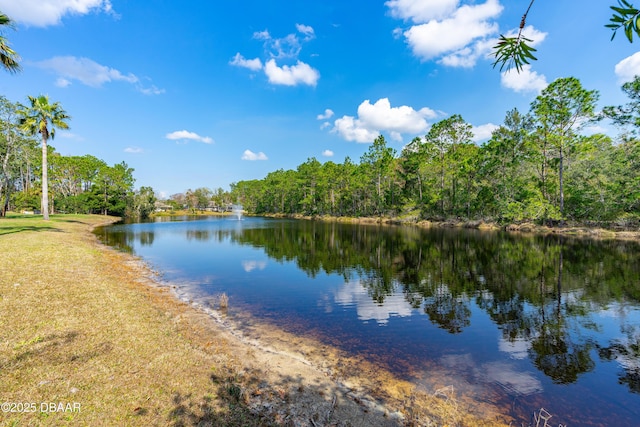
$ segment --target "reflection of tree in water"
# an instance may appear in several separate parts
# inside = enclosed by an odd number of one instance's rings
[[[534,318],[535,337],[531,343],[530,353],[535,366],[543,372],[555,382],[561,384],[566,384],[576,382],[579,375],[593,370],[595,364],[591,358],[592,344],[588,341],[584,342],[576,341],[569,332],[574,329],[568,327],[568,313],[581,313],[580,309],[573,309],[569,302],[562,303],[564,262],[563,256],[565,240],[561,239],[550,247],[545,244],[542,252],[546,255],[542,260],[539,277],[540,302],[538,306],[538,315]],[[555,280],[549,280],[548,273],[555,274]],[[551,298],[544,298],[547,294]]]
[[[640,327],[636,325],[626,325],[621,328],[626,339],[615,339],[606,347],[599,347],[598,351],[600,358],[604,360],[617,361],[623,369],[623,373],[619,375],[619,383],[627,385],[632,392],[636,393],[640,393]]]
[[[152,231],[141,231],[139,234],[139,240],[141,245],[144,246],[152,246],[155,238],[155,233]]]
[[[580,337],[577,322],[586,320],[592,311],[604,308],[617,301],[640,301],[640,279],[639,244],[631,242],[607,241],[598,242],[562,239],[557,236],[520,236],[504,233],[487,233],[464,230],[423,229],[407,227],[386,227],[305,221],[276,221],[267,228],[244,227],[239,230],[207,230],[189,233],[189,237],[198,240],[230,239],[237,243],[261,248],[272,258],[282,262],[291,261],[313,278],[321,272],[341,275],[347,281],[358,278],[374,302],[382,306],[389,296],[401,292],[413,308],[421,308],[434,324],[452,333],[459,333],[471,324],[471,301],[489,315],[502,331],[503,339],[510,342],[525,341],[529,343],[529,355],[536,366],[556,382],[574,382],[581,373],[594,369],[589,353],[594,345]],[[619,380],[637,392],[639,368],[623,360],[638,360],[638,333],[626,341],[614,341],[598,348],[601,358],[617,361],[625,366],[625,375]],[[108,239],[117,240],[117,246],[130,251],[135,239],[144,237],[118,231],[108,235]],[[153,236],[147,235],[144,242],[153,243]]]
[[[431,297],[424,298],[424,311],[429,317],[431,321],[435,324],[451,333],[458,333],[462,332],[463,328],[470,325],[471,312],[468,301],[461,296],[457,297],[452,294],[446,285],[439,285]]]
[[[535,366],[543,372],[555,382],[561,384],[566,384],[576,382],[579,375],[591,371],[595,365],[590,355],[592,346],[588,343],[574,343],[566,329],[559,323],[552,322],[548,324],[541,324],[538,337],[533,340],[530,351]]]

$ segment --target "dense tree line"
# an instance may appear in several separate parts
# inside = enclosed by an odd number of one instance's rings
[[[47,155],[41,155],[42,146],[35,136],[39,131],[29,132],[25,130],[24,107],[0,97],[0,213],[3,217],[8,210],[21,211],[32,211],[41,209],[41,200],[43,193],[43,160],[47,159],[45,178],[48,182],[46,199],[49,212],[82,213],[96,213],[123,216],[145,217],[153,212],[155,197],[152,189],[145,186],[134,192],[133,170],[124,162],[109,166],[102,160],[90,155],[80,156],[62,156],[49,145],[43,144]]]
[[[313,157],[293,170],[276,170],[260,180],[243,181],[232,184],[231,193],[251,213],[351,216],[403,216],[437,220],[460,219],[489,219],[504,222],[522,221],[551,222],[568,220],[581,221],[637,221],[640,216],[640,142],[636,137],[640,107],[640,77],[622,87],[632,101],[627,105],[605,107],[601,113],[596,111],[597,91],[584,89],[578,79],[572,77],[555,80],[533,101],[528,112],[521,112],[516,109],[507,112],[503,123],[486,143],[479,145],[472,142],[471,126],[458,114],[434,124],[424,137],[414,139],[398,153],[388,146],[384,137],[379,135],[357,164],[348,158],[340,164],[329,161],[323,164]],[[604,118],[610,118],[617,124],[631,127],[631,131],[621,133],[616,141],[604,134],[586,135],[581,132],[584,127]]]

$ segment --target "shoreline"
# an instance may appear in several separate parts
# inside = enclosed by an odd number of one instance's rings
[[[581,224],[569,224],[562,226],[548,226],[535,224],[530,222],[516,223],[501,225],[494,222],[487,222],[480,220],[471,220],[467,221],[459,220],[434,221],[385,217],[339,217],[322,215],[310,216],[295,214],[269,214],[261,216],[269,218],[284,218],[301,220],[346,223],[363,224],[372,224],[394,226],[414,226],[424,228],[453,228],[473,229],[483,231],[495,231],[533,235],[555,235],[571,237],[580,237],[602,239],[640,240],[640,229],[629,229],[624,227],[614,230],[601,227]]]
[[[527,234],[554,235],[573,237],[583,237],[601,239],[640,240],[640,227],[636,228],[624,226],[618,226],[606,228],[601,224],[596,223],[592,225],[582,223],[568,222],[564,225],[549,226],[536,224],[531,222],[500,224],[493,221],[473,220],[445,220],[439,221],[419,220],[414,217],[405,218],[397,217],[345,217],[325,215],[279,214],[264,214],[254,216],[261,216],[268,218],[282,218],[313,221],[364,224],[373,224],[395,226],[415,226],[423,228],[459,228]],[[195,213],[186,211],[179,211],[172,213],[165,212],[158,214],[154,214],[150,217],[209,216],[233,216],[232,212],[215,212],[199,211]],[[244,214],[246,217],[254,215]]]
[[[483,426],[508,425],[509,420],[496,408],[459,395],[444,382],[439,390],[423,391],[414,384],[399,379],[361,358],[353,357],[311,338],[294,335],[242,314],[239,319],[227,319],[223,311],[183,299],[171,285],[163,282],[144,260],[102,245],[90,229],[119,220],[94,216],[54,216],[50,222],[34,219],[18,219],[15,233],[0,234],[0,250],[12,248],[11,256],[0,260],[0,272],[5,279],[0,285],[0,322],[4,333],[0,345],[0,363],[5,381],[4,401],[77,402],[82,405],[81,413],[43,413],[0,414],[6,423],[90,425],[105,423],[113,425],[194,425],[202,422],[216,425],[385,426],[449,424]]]

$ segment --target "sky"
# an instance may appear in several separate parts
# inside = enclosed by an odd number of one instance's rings
[[[615,0],[537,0],[528,15],[525,33],[534,43],[538,59],[519,73],[492,68],[491,49],[500,34],[515,33],[530,0],[315,0],[237,0],[230,2],[211,0],[19,0],[0,0],[0,10],[16,22],[15,28],[2,32],[21,57],[22,73],[0,73],[0,94],[12,101],[27,103],[27,96],[47,95],[72,117],[69,131],[58,131],[52,144],[61,155],[94,155],[112,165],[123,161],[135,169],[136,187],[151,186],[160,198],[200,187],[229,189],[231,182],[264,178],[270,171],[293,169],[310,158],[341,163],[348,157],[357,162],[379,134],[398,152],[415,137],[423,137],[433,124],[456,113],[473,126],[475,142],[482,145],[513,107],[525,113],[545,86],[561,77],[577,77],[586,89],[599,91],[598,108],[629,101],[619,87],[640,72],[640,41],[630,44],[621,32],[611,41],[611,30],[606,28]],[[604,122],[585,131],[616,135],[619,131]]]

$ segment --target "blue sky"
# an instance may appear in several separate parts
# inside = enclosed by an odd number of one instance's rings
[[[609,7],[616,0],[537,0],[529,14],[526,32],[536,43],[538,60],[520,74],[499,72],[487,55],[499,34],[516,31],[529,0],[348,0],[191,1],[75,0],[0,0],[0,10],[17,21],[16,29],[3,33],[22,58],[23,71],[16,75],[0,73],[0,93],[13,101],[25,102],[28,95],[47,94],[72,116],[70,131],[59,132],[52,144],[63,155],[92,154],[112,164],[123,161],[135,169],[136,186],[151,186],[162,196],[200,187],[228,189],[231,182],[262,178],[270,171],[295,168],[309,158],[340,163],[348,156],[356,162],[380,133],[397,152],[416,136],[425,136],[431,124],[457,113],[473,126],[480,145],[511,108],[527,111],[531,102],[545,85],[560,77],[577,76],[585,88],[600,90],[599,107],[627,102],[619,86],[640,72],[640,42],[630,44],[622,33],[610,42],[611,31],[604,27],[611,15]],[[597,130],[615,135],[617,131],[603,123]]]

